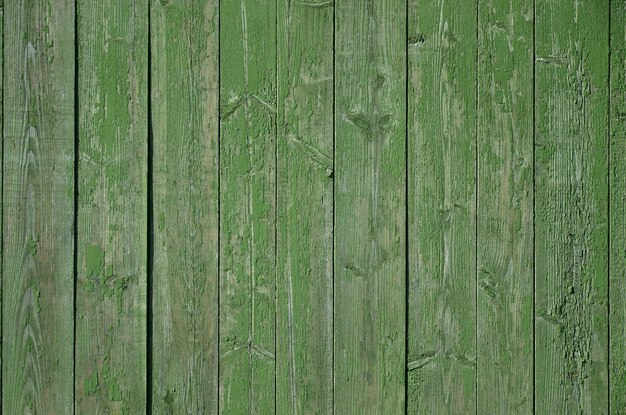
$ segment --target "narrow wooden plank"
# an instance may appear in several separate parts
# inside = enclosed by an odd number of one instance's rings
[[[276,110],[276,0],[241,0],[220,3],[220,267],[220,323],[219,411],[224,414],[247,413],[270,414],[275,412],[275,273]]]
[[[476,381],[476,239],[476,184],[475,180],[476,148],[476,2],[457,3],[441,1],[428,3],[410,0],[408,44],[409,72],[408,94],[409,168],[409,292],[408,402],[409,413],[475,413]]]
[[[626,1],[610,1],[610,76],[610,191],[610,296],[609,300],[610,308],[610,406],[611,414],[626,414],[626,182],[624,178],[626,174],[626,12]]]
[[[603,414],[608,412],[607,315],[608,256],[607,235],[607,159],[608,2],[591,0],[536,0],[535,112],[536,116],[535,159],[535,240],[536,272],[535,401],[537,413],[564,414],[578,413]]]
[[[7,0],[5,5],[4,50],[4,130],[3,243],[2,291],[4,300],[2,317],[3,335],[3,380],[2,399],[3,413],[20,414],[25,413],[70,414],[73,408],[73,351],[74,155],[74,2],[70,0]]]
[[[405,406],[405,325],[406,303],[405,242],[406,225],[405,196],[406,181],[406,7],[405,2],[347,0],[336,3],[335,24],[335,75],[335,167],[336,171],[335,204],[335,300],[334,304],[335,414],[368,413],[402,414]]]
[[[323,2],[306,3],[295,0],[280,0],[278,10],[278,156],[277,175],[278,179],[277,256],[277,414],[331,414],[333,409],[333,166],[333,3]]]
[[[218,383],[218,131],[218,0],[167,2],[155,0],[151,2],[152,105],[153,135],[154,264],[153,277],[153,387],[152,406],[154,414],[188,413],[207,414],[217,412]]]
[[[3,218],[4,210],[3,206],[4,196],[4,163],[4,144],[2,144],[0,146],[0,160],[3,164],[0,167],[0,408],[2,408],[3,374],[3,348],[1,339],[3,339],[3,297],[2,293],[3,269],[3,248],[4,234],[3,236],[4,224]],[[0,63],[0,85],[3,85],[4,59],[4,0],[0,0],[0,35]],[[0,91],[0,130],[3,136],[3,143],[4,143],[4,91],[1,87],[2,91]]]
[[[77,414],[111,413],[116,414],[140,414],[146,412],[146,367],[147,209],[147,91],[148,1],[78,0],[78,11],[79,180],[77,265],[76,368],[75,381]]]
[[[477,413],[482,414],[530,414],[533,408],[533,138],[533,1],[488,0],[479,2],[478,61],[478,122],[477,126],[478,148],[477,262],[478,270],[477,314]]]

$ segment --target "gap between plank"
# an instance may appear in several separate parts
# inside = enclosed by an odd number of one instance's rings
[[[148,29],[147,62],[148,66],[147,71],[147,155],[147,253],[146,257],[147,287],[147,317],[146,366],[146,415],[152,415],[153,370],[152,360],[153,354],[153,271],[154,255],[153,186],[153,129],[152,106],[152,68],[151,21],[151,2],[148,2]]]

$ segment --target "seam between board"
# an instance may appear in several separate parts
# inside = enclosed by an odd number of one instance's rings
[[[408,42],[409,14],[409,0],[405,0],[405,7],[405,75],[405,112],[404,116],[405,132],[404,136],[405,140],[404,146],[405,158],[404,162],[405,174],[404,193],[405,198],[404,202],[405,216],[405,233],[404,237],[405,249],[405,288],[404,293],[405,317],[404,328],[405,332],[404,339],[404,363],[403,367],[404,371],[404,412],[408,415],[408,366],[409,344],[409,300],[410,294],[409,289],[410,285],[409,242],[409,189],[408,180],[409,182],[408,155],[409,148],[408,115],[409,65]]]
[[[475,337],[475,350],[474,348],[476,363],[474,386],[475,414],[478,415],[478,371],[479,367],[478,362],[478,239],[479,231],[478,233],[479,173],[479,147],[478,132],[479,114],[478,110],[479,106],[479,35],[479,0],[475,4],[475,22],[476,26],[475,31],[475,83],[474,87],[475,97],[475,120],[474,141],[475,149],[474,147],[475,191],[474,202],[475,206],[474,219],[474,239],[474,285],[475,295],[474,299]]]
[[[611,171],[611,115],[611,96],[612,92],[611,85],[611,29],[612,13],[611,0],[608,3],[608,41],[607,84],[607,253],[608,251],[607,260],[607,325],[607,408],[609,415],[611,412],[611,314],[611,255],[612,251],[611,246],[611,180],[612,176]]]
[[[332,414],[334,415],[336,411],[335,392],[336,381],[335,360],[335,268],[336,261],[335,256],[335,226],[336,220],[335,216],[336,210],[336,185],[337,181],[336,160],[336,26],[337,4],[333,2],[333,33],[332,48],[333,60],[332,109],[332,170],[333,174],[332,189],[332,254],[332,296],[331,305],[332,313],[331,324],[332,342],[331,363],[332,381],[331,396]]]
[[[147,144],[147,172],[146,176],[147,180],[147,246],[146,265],[147,303],[147,325],[146,329],[147,333],[146,354],[146,415],[152,415],[153,369],[152,361],[153,355],[153,287],[154,269],[153,265],[154,259],[154,225],[153,216],[154,212],[153,199],[153,138],[152,95],[152,71],[151,6],[151,2],[148,1],[147,35],[148,39],[147,46]]]
[[[215,387],[216,391],[216,402],[217,414],[220,414],[220,383],[221,347],[220,343],[221,339],[220,332],[221,326],[220,322],[221,318],[221,309],[220,305],[221,299],[221,35],[221,11],[220,2],[217,0],[217,46],[218,50],[217,57],[217,149],[217,243],[217,293],[216,297],[217,319],[217,358],[216,383]]]
[[[79,71],[78,58],[79,56],[78,5],[75,1],[74,6],[74,98],[74,158],[73,209],[74,216],[73,223],[73,256],[72,269],[73,276],[73,332],[72,345],[73,349],[72,368],[72,378],[73,382],[72,395],[72,410],[74,415],[76,412],[76,331],[77,303],[78,259],[78,225],[79,169],[79,123],[80,119],[79,112]]]
[[[537,127],[536,110],[537,105],[536,102],[537,99],[536,94],[537,89],[536,84],[536,76],[537,48],[536,44],[537,40],[536,32],[537,14],[537,8],[536,1],[533,0],[533,23],[532,46],[532,140],[532,158],[533,174],[532,191],[533,195],[532,199],[533,213],[532,211],[533,221],[533,248],[532,267],[533,271],[532,286],[532,357],[532,375],[533,379],[532,396],[533,401],[532,406],[533,410],[533,414],[536,413],[537,400],[535,391],[537,383],[536,374],[536,330],[535,326],[536,308],[537,269],[535,263],[535,259],[537,255],[536,248],[536,202],[535,198],[536,188],[536,175],[535,136]]]

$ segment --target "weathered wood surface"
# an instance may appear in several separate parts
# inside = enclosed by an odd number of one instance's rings
[[[315,414],[332,413],[333,404],[333,145],[333,4],[315,7],[292,0],[282,0],[278,2],[277,31],[278,46],[277,157],[277,331],[276,394],[277,414]]]
[[[147,399],[146,377],[147,325],[147,207],[148,81],[148,3],[144,1],[77,0],[78,56],[78,104],[79,130],[77,246],[75,410],[77,414],[145,414]]]
[[[7,414],[38,413],[42,414],[71,413],[73,406],[73,350],[74,158],[74,2],[70,0],[32,1],[6,0],[4,4],[4,57],[3,102],[4,106],[3,153],[3,200],[2,329],[3,333],[2,350],[2,413]]]
[[[603,1],[538,0],[536,4],[535,37],[535,220],[535,404],[537,413],[564,414],[580,413],[595,414],[608,413],[608,315],[607,311],[608,261],[607,230],[608,162],[608,3]]]
[[[626,150],[626,4],[625,0],[343,1],[309,0],[0,0],[1,169],[0,414],[215,414],[350,414],[354,413],[619,414],[626,412]]]
[[[477,414],[530,414],[533,408],[533,3],[528,0],[513,2],[506,0],[479,1],[478,25],[477,167],[477,316]]]
[[[610,409],[612,414],[626,413],[626,178],[626,1],[610,1],[610,67],[609,116],[610,133],[609,161],[610,211],[609,215],[610,253],[609,297],[610,311],[610,351],[609,356],[610,368]]]
[[[220,3],[220,269],[220,315],[219,412],[224,414],[243,413],[267,414],[275,412],[275,304],[275,296],[276,134],[276,0],[241,0]]]
[[[335,392],[334,404],[337,415],[368,411],[372,413],[401,413],[405,406],[405,347],[406,261],[405,249],[406,215],[405,205],[406,171],[406,55],[405,51],[406,21],[406,5],[402,2],[365,2],[358,0],[346,0],[335,4],[335,232],[334,348]]]
[[[153,157],[153,228],[154,234],[153,299],[153,377],[152,408],[154,414],[209,414],[217,406],[218,390],[218,129],[218,4],[216,0],[194,1],[169,2],[151,1],[151,93]]]
[[[451,3],[443,1],[428,3],[409,1],[408,60],[408,236],[409,246],[408,269],[408,413],[473,413],[476,409],[476,222],[476,4],[471,2]]]

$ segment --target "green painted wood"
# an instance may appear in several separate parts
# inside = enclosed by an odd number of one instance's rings
[[[406,7],[404,2],[365,2],[358,0],[345,0],[335,5],[335,200],[335,257],[334,328],[335,414],[368,413],[402,413],[405,406],[405,331],[406,299],[405,251],[406,126]]]
[[[250,413],[269,414],[275,411],[275,301],[276,132],[276,5],[274,0],[240,0],[220,3],[220,318],[219,411],[224,414]]]
[[[2,325],[3,305],[2,285],[3,277],[3,257],[4,223],[3,219],[4,209],[4,183],[3,176],[4,144],[1,144],[0,147],[0,161],[2,161],[2,166],[0,166],[0,339],[3,339],[3,323]],[[3,86],[4,58],[4,0],[0,0],[0,86]],[[3,375],[3,341],[0,341],[0,412],[2,407]],[[4,92],[3,87],[0,87],[2,90],[0,93],[0,131],[2,131],[2,138],[4,143]]]
[[[610,284],[609,288],[610,320],[610,414],[626,414],[626,180],[626,110],[626,1],[615,0],[610,2],[610,97],[610,119],[610,177],[610,220],[609,224],[610,234]]]
[[[608,334],[607,291],[608,279],[607,212],[608,206],[607,151],[608,2],[584,0],[573,2],[565,0],[538,0],[536,4],[535,111],[536,116],[535,157],[535,268],[535,324],[536,328],[535,345],[535,411],[542,414],[604,414],[608,412]]]
[[[408,61],[408,140],[409,262],[408,367],[408,413],[475,413],[476,385],[476,240],[476,188],[475,175],[476,153],[476,2],[447,3],[442,1],[428,4],[412,0],[409,4]]]
[[[73,354],[74,150],[74,4],[73,0],[27,1],[7,0],[5,5],[4,46],[4,122],[3,139],[4,149],[3,180],[3,250],[2,285],[3,301],[2,324],[3,329],[2,408],[4,414],[70,414],[73,407]]]
[[[77,256],[75,405],[77,414],[140,414],[146,412],[147,264],[147,194],[148,2],[143,1],[81,0],[77,3],[78,35],[79,175]]]
[[[478,75],[477,134],[478,142],[477,259],[477,413],[482,414],[531,414],[533,409],[533,138],[533,1],[490,0],[479,3],[478,58],[477,67]]]
[[[331,414],[333,406],[333,138],[333,8],[331,3],[304,3],[293,0],[281,0],[278,4],[278,81],[277,234],[277,363],[277,383],[276,388],[277,414]]]
[[[208,414],[216,411],[218,396],[218,124],[218,4],[217,0],[189,1],[177,2],[151,1],[151,62],[152,86],[151,91],[153,134],[154,264],[153,273],[153,379],[152,406],[154,414]]]

